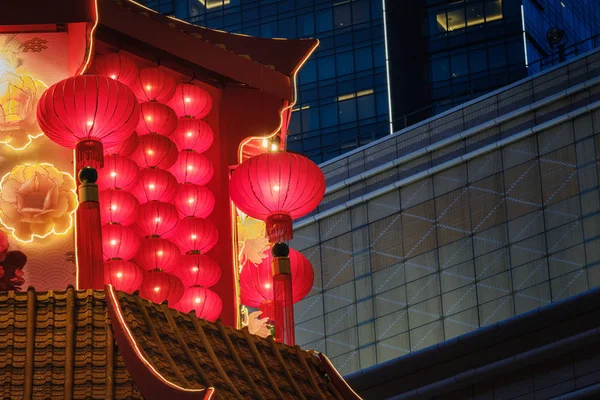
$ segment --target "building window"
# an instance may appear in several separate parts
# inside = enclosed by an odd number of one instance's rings
[[[230,0],[199,0],[199,1],[205,8],[210,9],[218,7],[221,7],[225,5],[229,5],[230,4]]]
[[[434,32],[450,32],[469,27],[483,24],[487,22],[495,21],[503,18],[502,5],[502,0],[487,0],[489,1],[469,2],[467,5],[464,1],[452,3],[447,9],[438,9],[435,13],[436,28],[431,30]]]

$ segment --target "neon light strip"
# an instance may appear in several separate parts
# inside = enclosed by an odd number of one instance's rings
[[[151,371],[162,382],[175,389],[187,392],[204,392],[206,391],[211,392],[208,398],[209,400],[212,396],[212,392],[215,390],[212,386],[205,389],[188,389],[171,382],[164,377],[160,373],[145,357],[138,345],[129,327],[126,323],[119,303],[116,294],[114,287],[108,283],[107,287],[110,298],[114,305],[114,309],[117,315],[119,322],[123,328],[138,357]]]
[[[527,69],[529,67],[527,47],[527,43],[525,25],[524,7],[525,6],[521,5],[521,10],[523,38],[524,51],[525,61],[525,65]]]
[[[82,67],[76,75],[82,75],[86,73],[89,66],[91,62],[92,56],[93,54],[95,33],[98,25],[99,25],[99,17],[98,0],[94,0],[95,15],[95,19],[94,24],[90,32],[89,42],[89,46],[87,50],[88,51],[86,59]]]
[[[382,0],[383,17],[384,29],[384,38],[386,70],[387,83],[388,95],[388,102],[390,130],[390,134],[394,133],[393,127],[392,108],[391,90],[390,75],[389,59],[388,44],[387,27],[386,16],[386,5],[385,7],[386,0]]]

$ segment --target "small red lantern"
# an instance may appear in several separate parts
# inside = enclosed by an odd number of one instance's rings
[[[139,72],[138,68],[132,58],[119,51],[118,53],[110,53],[96,56],[94,59],[95,74],[117,80],[125,84],[129,85],[133,83],[137,77]]]
[[[194,151],[184,150],[179,153],[177,160],[173,166],[169,170],[177,179],[181,183],[191,183],[201,185],[205,185],[210,182],[214,174],[214,168],[211,162],[203,155]]]
[[[152,236],[163,236],[168,234],[174,230],[179,220],[177,210],[175,206],[169,203],[155,201],[151,201],[140,206],[135,227],[136,231],[143,237]]]
[[[281,151],[272,153],[266,153],[255,156],[245,161],[234,170],[229,183],[231,199],[241,211],[254,218],[266,221],[267,234],[271,243],[288,241],[292,239],[292,220],[299,218],[307,214],[317,207],[324,195],[325,189],[325,180],[323,174],[317,165],[306,157],[296,154]]]
[[[174,305],[180,300],[183,295],[185,289],[179,278],[171,274],[160,271],[150,271],[145,273],[140,292],[141,296],[155,303],[161,303],[166,300],[169,304]]]
[[[4,260],[7,254],[9,248],[9,244],[7,235],[3,232],[0,232],[0,261]]]
[[[113,147],[107,148],[104,149],[105,159],[107,155],[119,155],[125,157],[129,156],[137,149],[138,145],[138,136],[135,131],[131,136],[119,144]]]
[[[155,201],[170,202],[174,197],[178,188],[177,181],[173,175],[167,171],[161,169],[147,168],[141,171],[139,182],[134,191],[133,192],[141,203],[145,203],[151,201]]]
[[[131,135],[139,121],[139,105],[134,95],[127,85],[107,77],[88,75],[79,75],[58,82],[45,91],[39,101],[37,111],[37,120],[42,130],[49,139],[65,148],[76,149],[78,163],[100,168],[103,164],[103,146],[110,147],[117,145]]]
[[[209,149],[214,140],[214,133],[209,124],[201,120],[189,118],[180,118],[177,127],[171,136],[171,138],[176,144],[179,150],[193,150],[199,153],[202,153]]]
[[[177,147],[173,141],[164,136],[156,134],[147,134],[149,135],[144,135],[139,138],[139,144],[137,148],[130,157],[134,161],[142,168],[154,168],[167,169],[175,163],[178,157]]]
[[[208,115],[212,107],[212,99],[209,93],[205,90],[195,85],[186,83],[182,83],[176,86],[175,92],[169,104],[176,113],[178,117],[188,117],[200,119]]]
[[[176,87],[176,83],[174,79],[170,74],[159,68],[155,67],[153,68],[142,68],[139,72],[139,77],[132,86],[132,88],[138,99],[142,102],[156,101],[162,103],[168,102],[173,96]]]
[[[243,267],[240,275],[241,303],[251,307],[258,307],[262,305],[263,313],[268,313],[268,308],[264,303],[273,301],[273,277],[272,262],[273,258],[269,250],[268,255],[258,266],[248,263]],[[292,282],[292,290],[293,304],[301,300],[311,291],[314,280],[314,271],[312,266],[303,254],[295,250],[290,248],[289,256]],[[274,315],[263,315],[272,319]]]
[[[99,193],[99,199],[101,220],[103,224],[114,223],[126,226],[130,225],[135,222],[139,206],[138,200],[131,194],[122,190],[108,189]]]
[[[205,253],[212,249],[216,244],[218,240],[218,229],[211,221],[201,218],[188,217],[180,220],[179,223],[172,236],[172,240],[177,244],[183,253]]]
[[[207,320],[213,322],[218,318],[222,311],[223,305],[222,301],[219,295],[209,289],[202,287],[196,286],[185,289],[184,293],[175,307],[180,311],[185,313],[195,311],[196,316]]]
[[[142,239],[140,249],[135,257],[135,261],[137,265],[147,271],[158,269],[166,271],[169,271],[176,267],[179,260],[180,252],[177,246],[168,240],[160,238],[147,238]]]
[[[137,127],[137,131],[139,135],[151,134],[152,133],[169,136],[174,132],[178,124],[178,120],[176,114],[171,108],[164,104],[156,102],[147,102],[140,105],[140,119]]]
[[[114,155],[110,155],[105,157],[104,167],[98,170],[98,177],[97,184],[100,189],[116,189],[129,190],[136,186],[139,176],[139,169],[136,163],[125,157]]]
[[[178,267],[173,271],[182,281],[185,287],[197,286],[210,287],[216,284],[219,280],[221,276],[221,270],[217,263],[206,255],[198,254],[186,254],[181,256]]]
[[[116,224],[107,224],[102,227],[102,242],[104,256],[106,260],[117,259],[129,260],[135,256],[140,246],[140,239],[131,228]]]
[[[212,212],[215,205],[215,200],[214,196],[210,190],[203,186],[186,183],[180,185],[173,201],[181,217],[192,217],[207,218]]]
[[[118,290],[130,293],[140,289],[143,281],[144,271],[134,264],[128,261],[122,260],[113,260],[105,263],[105,284],[111,284]]]

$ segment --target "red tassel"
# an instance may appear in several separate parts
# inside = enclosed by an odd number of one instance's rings
[[[284,257],[273,257],[272,265],[273,271],[273,309],[275,328],[275,340],[289,345],[295,345],[294,316],[292,286],[290,263],[288,256]]]
[[[270,243],[287,242],[292,240],[293,236],[292,221],[291,217],[287,214],[272,214],[267,217],[266,222],[266,232]]]
[[[94,140],[85,140],[77,143],[76,148],[76,154],[77,170],[80,170],[85,167],[91,167],[97,170],[103,167],[104,163],[103,146],[101,142]]]
[[[269,318],[269,322],[274,321],[274,308],[273,310],[274,305],[272,300],[266,300],[260,303],[260,311],[262,311],[261,318]]]

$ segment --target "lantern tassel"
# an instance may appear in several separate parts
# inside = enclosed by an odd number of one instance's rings
[[[269,320],[274,320],[274,304],[272,300],[265,300],[260,303],[260,307],[259,307],[262,312],[261,318],[269,318]]]
[[[101,142],[94,140],[84,140],[77,143],[76,148],[76,153],[77,169],[80,170],[85,167],[91,167],[95,169],[99,169],[103,167],[104,163],[103,146]]]
[[[273,268],[273,303],[276,341],[290,345],[295,345],[294,318],[292,287],[292,278],[289,258],[287,257],[274,257],[272,266]]]
[[[292,221],[291,217],[287,214],[272,214],[267,217],[266,222],[266,233],[270,243],[286,242],[292,240],[293,236]]]

